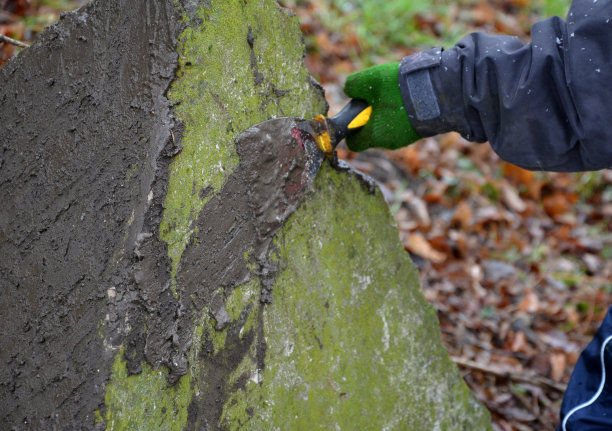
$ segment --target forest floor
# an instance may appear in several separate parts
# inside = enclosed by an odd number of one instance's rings
[[[612,301],[612,170],[575,174],[531,172],[501,161],[488,144],[472,144],[453,132],[434,138],[427,138],[397,151],[371,150],[357,155],[341,147],[338,155],[377,181],[397,222],[402,243],[420,270],[424,295],[437,310],[444,343],[477,398],[490,409],[496,430],[532,430],[553,429],[556,425],[563,392],[577,358],[595,332]],[[569,4],[560,0],[471,0],[448,1],[400,0],[384,2],[376,0],[287,0],[280,3],[298,14],[307,45],[306,65],[324,87],[331,114],[338,112],[347,100],[341,90],[348,73],[376,64],[400,60],[403,56],[436,45],[451,47],[461,36],[473,31],[515,35],[528,42],[531,24],[550,14],[564,15]],[[43,27],[55,21],[60,11],[72,9],[86,1],[54,0],[0,0],[0,34],[31,42]],[[19,49],[0,42],[0,65]]]

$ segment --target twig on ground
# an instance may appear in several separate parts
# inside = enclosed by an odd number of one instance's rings
[[[21,41],[13,39],[7,36],[3,35],[0,34],[0,42],[10,43],[10,44],[23,48],[28,48],[30,45]]]
[[[496,376],[496,377],[505,378],[513,381],[532,384],[537,386],[544,387],[563,393],[566,389],[566,385],[557,382],[551,379],[533,374],[534,373],[523,373],[512,371],[505,371],[491,366],[478,363],[474,361],[459,357],[451,356],[451,358],[458,366],[471,369]]]

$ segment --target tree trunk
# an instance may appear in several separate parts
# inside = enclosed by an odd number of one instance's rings
[[[324,429],[490,429],[487,411],[476,403],[439,341],[439,329],[434,309],[423,301],[416,271],[403,250],[382,195],[366,178],[343,166],[325,164],[297,212],[270,225],[255,209],[250,180],[259,167],[238,154],[233,139],[249,126],[276,116],[312,117],[326,111],[322,92],[303,66],[303,46],[296,17],[270,0],[98,0],[64,17],[44,32],[36,43],[0,69],[0,143],[0,194],[0,321],[0,419],[7,429],[213,430]]]

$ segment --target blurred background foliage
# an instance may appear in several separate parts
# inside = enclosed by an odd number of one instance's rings
[[[569,7],[568,0],[452,0],[396,0],[392,1],[370,0],[286,0],[284,5],[294,10],[307,10],[311,12],[310,17],[316,20],[332,32],[353,37],[355,46],[347,53],[351,60],[361,67],[367,67],[385,61],[393,61],[397,59],[396,53],[408,49],[417,50],[432,46],[451,46],[476,27],[481,31],[492,31],[526,37],[531,26],[539,18],[557,15],[564,18]],[[316,42],[309,41],[310,48],[316,46]]]
[[[72,10],[77,8],[88,2],[86,0],[0,0],[0,34],[10,37],[14,39],[31,43],[44,28],[58,20],[60,12]],[[7,43],[0,42],[0,67],[21,49]]]

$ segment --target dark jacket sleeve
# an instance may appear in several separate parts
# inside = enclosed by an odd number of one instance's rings
[[[612,0],[574,0],[566,21],[556,17],[535,24],[532,30],[532,42],[524,44],[516,37],[494,36],[478,33],[469,35],[448,51],[436,48],[404,58],[400,66],[399,81],[405,106],[414,128],[423,137],[450,131],[460,132],[468,141],[489,142],[502,159],[530,170],[571,171],[595,170],[612,167]]]

